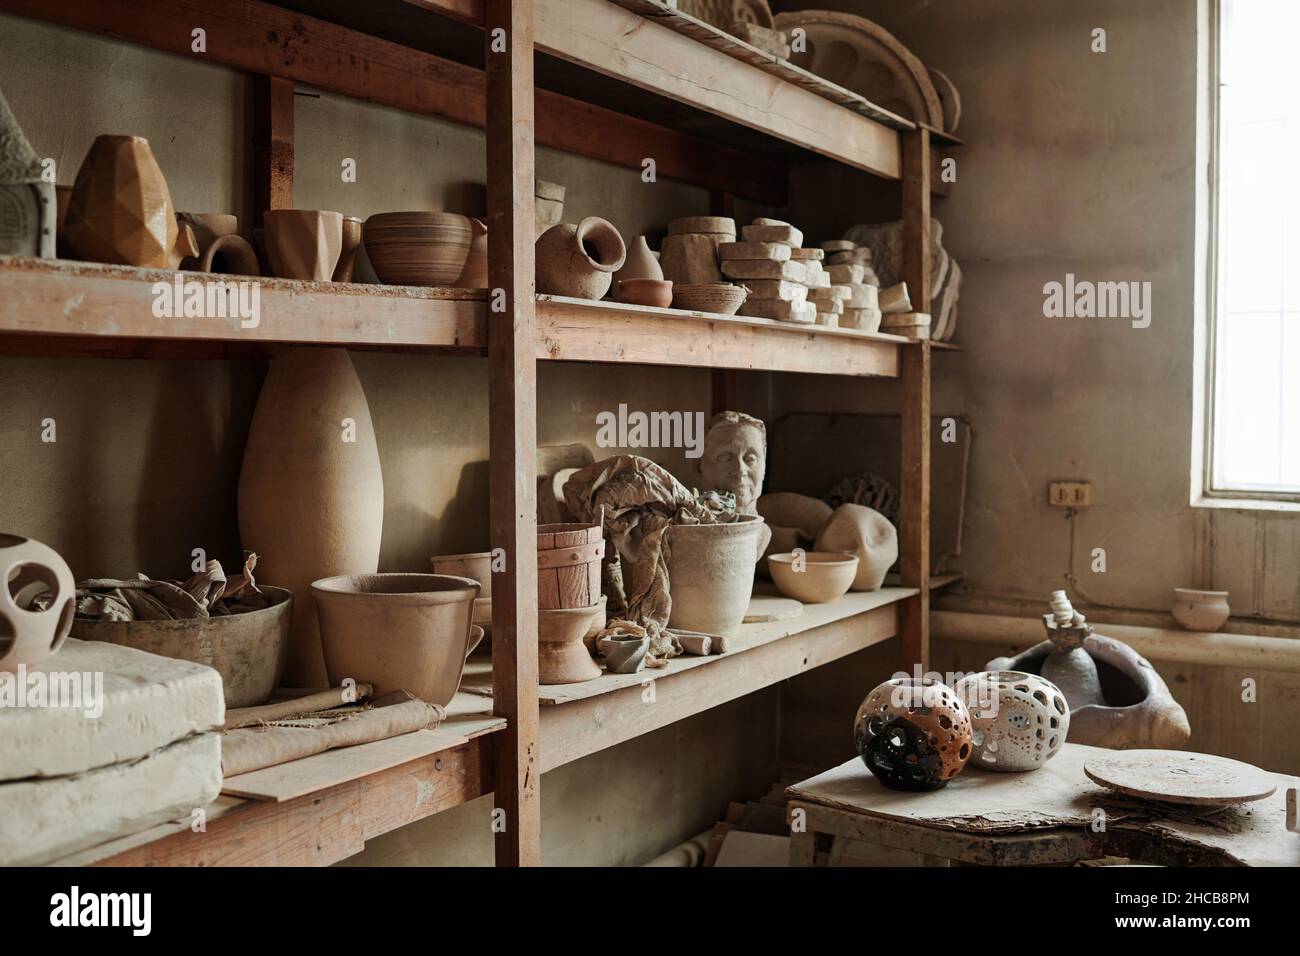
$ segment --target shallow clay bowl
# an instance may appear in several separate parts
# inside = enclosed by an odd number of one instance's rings
[[[860,560],[854,555],[836,552],[813,552],[803,552],[804,570],[795,570],[793,552],[768,555],[768,563],[772,578],[779,591],[784,595],[804,603],[826,603],[842,597],[851,588]]]
[[[258,585],[273,603],[269,607],[248,612],[197,619],[116,621],[74,620],[70,635],[78,639],[104,641],[171,658],[189,661],[211,667],[221,674],[226,705],[229,709],[265,704],[279,683],[286,663],[293,596],[287,589]]]
[[[457,214],[433,212],[394,212],[371,215],[363,226],[363,240],[367,256],[378,278],[385,284],[419,286],[451,286],[464,270],[472,237],[472,224],[468,218]]]
[[[619,302],[650,307],[667,308],[673,303],[673,282],[668,280],[640,279],[627,279],[617,282],[616,298]]]
[[[675,284],[673,288],[673,306],[680,309],[728,315],[734,315],[747,298],[748,288],[728,283],[700,283],[698,284]]]
[[[325,578],[313,582],[312,589],[318,613],[325,666],[332,687],[349,678],[374,685],[374,697],[403,689],[430,703],[446,706],[458,690],[467,654],[473,649],[476,629],[481,639],[481,629],[472,627],[473,606],[481,588],[476,580],[448,575],[385,573]]]

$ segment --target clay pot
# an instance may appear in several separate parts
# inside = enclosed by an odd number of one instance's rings
[[[364,224],[364,239],[367,256],[379,279],[385,284],[418,286],[449,286],[455,283],[465,267],[472,236],[471,220],[460,214],[416,211],[384,213],[370,216]]]
[[[951,688],[931,678],[895,678],[879,685],[870,692],[858,709],[854,722],[854,738],[860,756],[866,766],[887,788],[908,791],[928,791],[940,789],[961,772],[973,754],[971,716],[965,703]]]
[[[623,267],[614,275],[615,283],[630,280],[661,280],[665,278],[658,259],[650,249],[644,235],[637,238],[628,249]]]
[[[341,249],[339,259],[331,278],[336,282],[351,282],[362,237],[363,222],[359,217],[345,216],[342,222],[342,230]]]
[[[603,607],[598,603],[584,608],[538,609],[538,646],[539,662],[538,679],[540,684],[558,684],[575,683],[593,679],[601,675],[601,669],[592,658],[584,642],[593,620]]]
[[[765,539],[765,524],[760,516],[742,515],[732,523],[671,526],[665,536],[669,549],[667,564],[671,602],[670,627],[716,635],[725,635],[735,631],[743,621],[752,594],[755,563]]]
[[[860,560],[852,591],[873,591],[880,587],[888,570],[898,559],[898,532],[883,514],[865,506],[847,503],[835,509],[830,519],[818,534],[814,546],[816,551],[835,551],[855,554]]]
[[[221,674],[226,708],[257,706],[266,703],[279,683],[284,669],[289,643],[293,594],[282,588],[259,585],[260,590],[273,601],[270,607],[241,613],[179,620],[93,621],[77,620],[73,622],[72,635],[80,640],[104,641],[171,658],[189,661],[211,667]]]
[[[1206,632],[1216,632],[1229,618],[1228,592],[1174,588],[1175,597],[1171,610],[1173,616],[1180,626],[1191,631]]]
[[[314,581],[311,588],[319,611],[324,660],[330,686],[339,686],[345,678],[373,684],[375,698],[402,689],[428,702],[447,707],[459,687],[466,660],[483,631],[472,626],[473,603],[479,592],[479,583],[466,578],[427,574],[388,573],[338,576]]]
[[[282,278],[319,281],[330,281],[341,255],[343,220],[342,214],[335,212],[314,210],[276,209],[264,213],[266,252],[274,275]]]
[[[804,603],[825,603],[836,600],[847,593],[856,575],[859,559],[851,554],[821,552],[811,552],[775,554],[767,556],[771,576],[779,591],[784,595]],[[796,559],[802,559],[802,570],[797,567]]]
[[[464,268],[454,284],[461,288],[484,289],[488,288],[488,238],[486,225],[481,219],[470,218],[471,240]]]
[[[985,672],[967,676],[957,683],[955,692],[967,706],[970,714],[974,752],[971,765],[986,770],[1008,772],[1023,772],[1037,769],[1058,752],[1067,737],[1070,712],[1065,697],[1056,685],[1041,676],[1017,671]]]
[[[75,583],[70,569],[60,555],[47,545],[21,536],[0,533],[0,671],[15,671],[20,664],[29,667],[40,663],[58,650],[69,634],[75,609]]]
[[[616,634],[597,639],[597,647],[605,662],[606,670],[610,673],[635,673],[641,668],[649,647],[649,637],[624,634]]]
[[[536,242],[536,285],[538,293],[596,300],[603,298],[610,288],[613,273],[623,266],[627,251],[622,238],[612,224],[598,217],[587,217],[577,224],[561,224],[548,229]]]
[[[666,280],[642,279],[622,279],[616,283],[616,297],[619,302],[657,308],[668,308],[673,302],[673,283]]]
[[[347,572],[368,573],[377,569],[383,520],[383,479],[366,397],[345,349],[276,349],[253,415],[239,480],[238,515],[242,546],[259,554],[258,576],[278,583],[300,596],[293,611],[293,629],[285,675],[287,685],[297,687],[324,687],[326,678],[310,585],[316,579]],[[344,441],[343,421],[351,421],[354,441]]]
[[[678,283],[673,286],[673,306],[679,309],[733,316],[748,297],[748,288],[727,283],[710,283],[684,284]]]
[[[79,259],[152,268],[173,268],[186,256],[197,254],[190,231],[179,228],[168,186],[146,139],[136,136],[103,135],[97,136],[79,170],[72,190],[65,222],[69,248]]]
[[[480,599],[490,599],[492,595],[492,573],[491,569],[492,559],[492,552],[478,552],[440,556],[431,557],[432,570],[436,574],[449,575],[469,578],[478,582],[481,588]]]

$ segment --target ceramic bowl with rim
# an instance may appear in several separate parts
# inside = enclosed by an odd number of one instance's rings
[[[626,279],[617,281],[616,292],[616,299],[622,303],[661,308],[667,308],[672,304],[674,283],[669,280],[639,279]]]
[[[773,580],[781,594],[804,603],[826,603],[842,597],[852,587],[859,563],[857,556],[848,553],[807,551],[773,554],[768,556],[768,565]]]
[[[749,291],[747,287],[730,283],[694,283],[684,284],[679,283],[673,286],[673,308],[726,315],[734,315],[747,298]]]
[[[1176,621],[1185,629],[1201,632],[1216,632],[1227,621],[1230,615],[1228,600],[1229,592],[1175,588],[1171,612]]]
[[[363,226],[363,241],[369,262],[382,283],[411,286],[452,286],[464,270],[473,233],[472,222],[463,215],[440,212],[407,211],[376,214],[368,217]]]
[[[374,697],[403,689],[430,703],[446,706],[457,692],[467,656],[473,648],[476,627],[472,625],[473,607],[481,587],[474,579],[445,575],[402,573],[381,573],[323,578],[312,583],[319,622],[326,671],[333,687],[347,678],[374,685]]]

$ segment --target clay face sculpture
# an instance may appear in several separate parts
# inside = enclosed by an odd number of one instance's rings
[[[836,509],[817,537],[814,548],[819,551],[841,551],[855,554],[861,559],[852,589],[856,591],[872,591],[880,587],[888,570],[898,558],[898,539],[896,529],[883,515],[871,508],[854,504],[842,504]]]
[[[1171,612],[1176,621],[1185,629],[1200,632],[1215,632],[1228,620],[1230,609],[1228,602],[1228,592],[1175,588]]]
[[[765,475],[767,446],[765,425],[761,420],[739,412],[725,411],[713,417],[706,428],[703,454],[700,460],[699,468],[702,491],[725,490],[735,494],[737,513],[758,515],[757,505]]]
[[[0,255],[53,257],[55,253],[56,223],[58,208],[54,184],[43,181],[40,160],[22,132],[4,97],[0,93]]]
[[[31,666],[39,663],[56,652],[68,636],[74,616],[75,585],[71,571],[58,553],[42,543],[16,535],[0,533],[0,671],[15,671],[19,665]]]
[[[887,788],[910,791],[939,790],[963,770],[973,751],[971,721],[967,706],[952,689],[933,679],[894,678],[881,684],[869,693],[859,708],[854,723],[855,744],[865,765]]]
[[[199,254],[191,230],[179,228],[168,186],[146,139],[135,136],[100,135],[95,140],[76,176],[66,220],[67,239],[74,254],[85,260],[153,268],[175,268],[182,258]]]
[[[612,223],[597,217],[589,217],[576,224],[561,224],[548,229],[536,242],[536,285],[538,293],[588,299],[600,299],[608,292],[614,272],[623,266],[627,254],[624,242]]]
[[[970,675],[957,683],[955,691],[967,705],[971,716],[973,742],[975,750],[971,765],[985,770],[1015,772],[1035,770],[1056,754],[1065,740],[1069,727],[1069,708],[1061,691],[1049,681],[1041,677],[1023,672],[1001,671]]]
[[[275,276],[290,279],[326,281],[331,279],[342,251],[343,216],[336,212],[312,210],[278,209],[266,211],[264,215],[266,252]]]

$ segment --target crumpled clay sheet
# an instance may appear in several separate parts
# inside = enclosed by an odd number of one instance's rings
[[[249,552],[242,574],[228,580],[219,561],[209,560],[202,571],[183,582],[152,580],[142,573],[133,579],[91,579],[78,583],[76,602],[76,619],[127,622],[137,620],[198,619],[244,612],[268,607],[271,602],[257,586],[253,576],[258,555]]]

